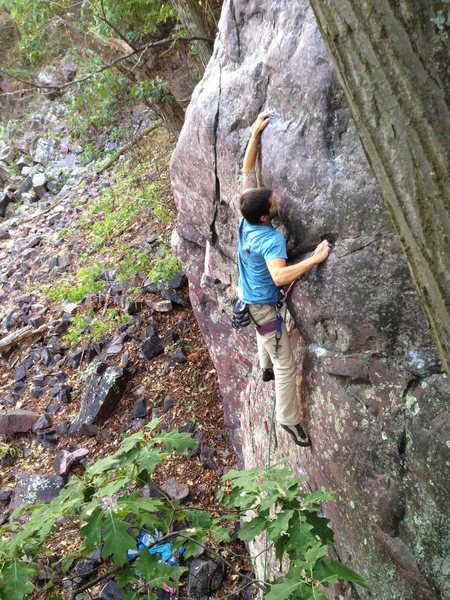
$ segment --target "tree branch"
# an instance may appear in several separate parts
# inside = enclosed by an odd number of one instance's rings
[[[24,80],[14,75],[8,71],[0,68],[0,72],[31,87],[27,89],[23,89],[12,92],[1,93],[0,96],[11,95],[15,95],[31,91],[34,89],[53,91],[60,91],[77,84],[85,82],[95,75],[115,66],[119,63],[128,59],[150,48],[162,46],[166,44],[175,43],[179,41],[186,42],[197,41],[201,40],[206,41],[212,41],[212,38],[199,36],[188,36],[184,37],[172,37],[148,43],[135,49],[131,52],[116,59],[111,62],[101,66],[100,68],[79,79],[68,82],[59,86],[44,84],[38,84],[32,81]]]
[[[96,171],[96,175],[100,175],[119,159],[119,157],[137,143],[144,137],[163,124],[161,120],[157,120],[149,127],[140,133],[133,139],[119,148],[115,155],[110,159],[109,159],[107,163],[101,167]]]

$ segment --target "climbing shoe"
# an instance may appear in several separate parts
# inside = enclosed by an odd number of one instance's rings
[[[262,372],[262,380],[263,382],[267,382],[271,381],[275,379],[274,373],[272,369],[263,369]]]
[[[300,424],[290,426],[288,425],[280,425],[291,437],[295,444],[303,447],[307,447],[311,445],[309,437],[305,432]]]

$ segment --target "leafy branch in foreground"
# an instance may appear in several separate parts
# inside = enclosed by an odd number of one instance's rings
[[[185,506],[165,498],[145,498],[140,493],[141,486],[150,482],[156,468],[173,452],[185,453],[197,444],[190,435],[176,431],[155,433],[159,420],[154,420],[142,430],[125,438],[116,453],[90,465],[81,477],[73,476],[57,498],[46,504],[20,507],[8,524],[0,528],[0,600],[22,600],[33,592],[40,563],[49,553],[48,548],[54,548],[58,537],[66,534],[69,527],[73,551],[52,561],[53,576],[42,591],[58,590],[63,572],[67,580],[73,562],[100,547],[102,559],[110,564],[110,568],[92,572],[88,582],[72,591],[71,598],[112,575],[128,599],[137,598],[143,582],[147,585],[148,597],[154,597],[151,590],[163,584],[178,587],[187,567],[170,566],[148,551],[156,544],[169,541],[175,558],[183,546],[185,560],[197,555],[200,546],[211,555],[223,561],[231,571],[238,573],[238,569],[221,555],[224,545],[230,543],[230,531],[226,525],[252,510],[255,516],[241,526],[240,539],[250,541],[265,530],[280,562],[287,554],[290,564],[288,572],[282,577],[270,582],[256,581],[241,573],[245,580],[268,592],[265,597],[269,600],[289,598],[325,600],[322,588],[343,578],[367,588],[363,579],[348,568],[326,556],[334,537],[326,519],[318,515],[322,501],[332,498],[328,492],[301,493],[299,487],[305,480],[293,478],[289,471],[275,466],[267,470],[231,471],[223,479],[227,488],[220,496],[227,513],[216,517],[207,511]],[[142,529],[154,536],[161,531],[161,537],[129,558],[128,551],[136,547],[136,535]],[[24,524],[15,518],[26,513],[28,517]]]
[[[232,489],[219,493],[219,498],[225,506],[236,508],[245,513],[250,511],[252,517],[243,523],[239,535],[240,539],[250,541],[260,534],[265,532],[273,547],[282,572],[282,561],[288,556],[289,562],[289,570],[271,582],[267,582],[269,591],[263,596],[267,600],[297,599],[302,600],[328,600],[322,589],[343,579],[368,589],[368,584],[355,572],[338,561],[330,559],[327,555],[333,543],[334,535],[327,518],[319,515],[323,502],[333,498],[333,494],[327,491],[301,492],[300,489],[307,479],[294,477],[289,469],[283,468],[279,464],[265,469],[256,468],[244,471],[230,471],[222,479],[232,484]]]

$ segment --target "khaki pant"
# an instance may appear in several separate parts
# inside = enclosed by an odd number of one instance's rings
[[[302,418],[299,404],[297,400],[296,379],[296,364],[284,322],[283,321],[281,336],[278,347],[278,353],[275,352],[276,344],[276,331],[263,335],[257,334],[257,342],[260,367],[264,369],[273,369],[275,377],[276,411],[276,420],[282,425],[295,425],[301,422]],[[276,311],[274,305],[251,304],[249,308],[251,315],[258,325],[262,325],[276,318]]]

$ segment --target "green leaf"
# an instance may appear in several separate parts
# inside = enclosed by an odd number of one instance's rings
[[[86,523],[82,526],[80,530],[80,534],[85,538],[84,547],[87,549],[94,549],[100,544],[101,540],[101,528],[104,514],[100,506],[97,506],[92,512],[89,517]]]
[[[370,585],[360,576],[354,571],[340,562],[324,556],[320,561],[317,562],[313,570],[313,577],[324,585],[335,583],[339,580],[349,581],[366,589],[370,589]]]
[[[104,542],[102,550],[102,558],[106,559],[111,555],[115,564],[122,565],[127,561],[127,553],[128,549],[135,547],[135,539],[128,534],[129,524],[122,521],[117,513],[113,510],[105,511],[103,540]]]
[[[334,499],[334,495],[332,492],[324,490],[317,490],[316,492],[301,495],[302,500],[302,504],[304,508],[315,509],[320,509],[323,502],[325,501],[329,501]]]
[[[197,441],[193,439],[192,435],[187,433],[181,433],[176,430],[166,433],[161,433],[154,437],[154,442],[164,444],[168,451],[175,450],[181,453],[186,453],[186,451],[197,446]]]
[[[327,518],[319,516],[315,512],[305,511],[302,514],[304,515],[307,522],[312,525],[313,529],[312,530],[313,535],[318,536],[324,544],[332,545],[334,539],[334,535],[333,531],[329,526],[329,521]]]
[[[159,451],[147,444],[144,444],[137,455],[134,459],[139,467],[140,471],[147,470],[150,475],[154,472],[155,467],[160,464],[161,460]]]
[[[165,502],[158,498],[149,498],[143,497],[136,493],[132,494],[128,494],[118,498],[117,503],[120,507],[130,512],[137,514],[143,511],[152,514],[157,513],[167,507]]]
[[[276,560],[280,563],[280,567],[283,559],[284,554],[286,546],[287,545],[289,541],[288,536],[282,535],[274,542],[275,554],[275,556]]]
[[[290,540],[289,547],[287,550],[290,559],[299,558],[303,559],[306,551],[310,547],[316,542],[316,538],[312,533],[313,526],[301,519],[299,514],[297,513],[291,521],[289,531]]]
[[[0,596],[1,600],[21,600],[31,593],[35,587],[30,580],[36,573],[37,569],[28,563],[20,560],[14,560],[4,568],[2,568],[2,572],[0,592]]]
[[[127,585],[132,584],[137,582],[138,578],[136,574],[134,565],[127,563],[115,573],[114,578],[115,581],[120,588],[124,589]]]
[[[294,514],[294,510],[287,511],[282,511],[276,515],[276,519],[272,521],[268,527],[269,539],[274,541],[280,536],[287,533],[289,529],[289,522]]]
[[[143,579],[153,587],[161,587],[165,584],[169,585],[172,587],[177,587],[181,574],[187,570],[183,567],[172,567],[166,563],[160,561],[156,554],[152,555],[148,552],[144,552],[135,563],[136,570],[140,573]]]
[[[267,520],[260,517],[256,517],[250,521],[244,521],[241,525],[238,537],[242,540],[247,541],[251,541],[266,528],[267,524]]]
[[[283,581],[271,584],[269,593],[264,596],[264,600],[281,600],[288,599],[299,589],[302,584],[302,582],[297,579],[287,579],[286,577]]]
[[[206,511],[201,510],[189,509],[184,509],[181,514],[185,516],[189,521],[191,526],[195,528],[199,528],[206,529],[211,527],[212,523],[212,519],[210,513]]]
[[[224,542],[227,543],[231,543],[230,532],[227,528],[223,527],[212,527],[211,530],[211,534],[214,538]]]
[[[265,511],[271,509],[275,504],[278,500],[279,496],[279,492],[273,492],[268,494],[262,500],[259,507],[259,511]]]
[[[318,559],[323,557],[326,553],[328,548],[320,542],[318,542],[305,552],[304,557],[305,560],[312,565],[316,563]]]

